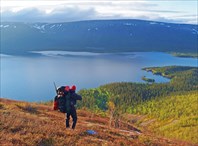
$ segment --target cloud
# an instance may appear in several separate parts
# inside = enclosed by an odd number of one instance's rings
[[[85,20],[116,19],[144,19],[148,20],[168,22],[187,23],[196,23],[197,17],[196,15],[192,16],[192,13],[187,13],[182,9],[176,9],[178,6],[178,2],[175,6],[174,5],[175,9],[171,9],[163,3],[158,3],[155,1],[147,1],[149,0],[141,1],[134,1],[104,0],[106,1],[100,0],[101,1],[94,0],[90,1],[88,0],[84,1],[82,0],[52,1],[54,0],[48,1],[37,1],[27,0],[22,2],[16,1],[18,3],[13,4],[14,1],[3,1],[6,3],[2,3],[1,18],[2,21],[12,21],[35,22],[65,22]],[[188,16],[191,15],[191,17]]]
[[[46,10],[41,10],[37,8],[29,8],[23,9],[19,11],[15,12],[11,11],[6,11],[2,12],[1,16],[1,20],[4,21],[23,22],[63,22],[67,22],[74,21],[91,19],[94,14],[95,16],[95,12],[94,9],[87,9],[83,10],[78,8],[79,7],[63,7],[63,8],[55,10],[53,10],[50,12]]]

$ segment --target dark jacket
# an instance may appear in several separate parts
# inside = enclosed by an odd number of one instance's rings
[[[75,106],[76,104],[77,99],[78,100],[82,100],[82,97],[79,95],[74,92],[76,91],[70,91],[71,95],[71,106]]]

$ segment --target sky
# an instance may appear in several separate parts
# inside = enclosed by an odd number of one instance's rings
[[[176,23],[194,24],[198,25],[198,0],[55,0],[57,1],[51,0],[1,0],[1,11],[0,9],[1,17],[1,21],[24,22],[46,22],[51,23],[66,22],[88,20],[95,20],[118,19],[136,19],[156,21]]]

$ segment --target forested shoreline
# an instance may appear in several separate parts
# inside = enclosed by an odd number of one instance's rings
[[[144,68],[144,70],[148,71],[152,71],[154,75],[155,74],[161,75],[171,79],[170,82],[166,83],[154,83],[150,84],[140,83],[122,82],[116,83],[112,83],[101,86],[97,88],[80,90],[79,93],[80,94],[84,97],[83,101],[79,104],[79,108],[85,107],[89,109],[96,110],[102,110],[104,111],[108,109],[107,105],[109,101],[113,102],[119,110],[120,110],[127,113],[128,109],[132,108],[138,104],[142,104],[141,103],[152,99],[159,98],[175,93],[197,90],[198,86],[198,79],[197,81],[198,73],[198,68],[196,67],[169,66],[165,67],[160,67]]]
[[[166,83],[129,83],[131,82],[112,83],[101,86],[97,88],[86,90],[80,90],[79,93],[83,96],[83,100],[79,103],[78,107],[87,109],[98,114],[106,116],[107,115],[113,119],[115,127],[116,125],[119,129],[119,121],[124,120],[127,122],[134,124],[143,130],[144,128],[148,129],[158,135],[159,135],[175,139],[183,140],[195,143],[198,143],[198,138],[195,134],[198,127],[198,116],[197,112],[198,91],[197,93],[198,85],[198,68],[196,67],[169,66],[165,67],[160,67],[144,68],[148,71],[151,71],[155,74],[164,76],[170,78],[170,82]]]

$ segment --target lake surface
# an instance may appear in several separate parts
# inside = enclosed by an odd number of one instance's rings
[[[156,82],[168,82],[169,80],[160,76],[154,75],[152,73],[148,72],[142,70],[143,67],[164,66],[174,65],[191,66],[197,66],[197,59],[189,58],[181,58],[172,56],[169,54],[157,52],[142,52],[107,54],[94,53],[84,52],[74,52],[52,51],[46,51],[44,52],[33,52],[42,54],[35,57],[31,57],[11,56],[1,55],[1,93],[0,97],[2,97],[19,100],[30,101],[47,101],[53,99],[55,95],[55,90],[53,82],[55,82],[57,86],[66,85],[71,85],[75,84],[77,86],[77,90],[84,89],[99,87],[101,85],[113,82],[145,82],[140,79],[144,76],[155,79]]]

